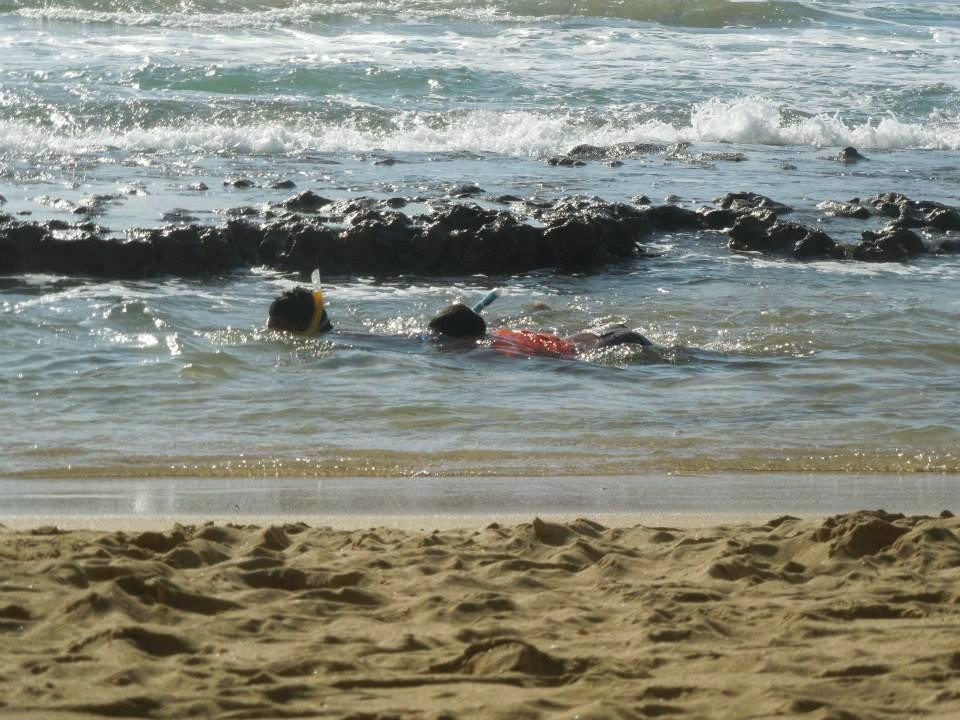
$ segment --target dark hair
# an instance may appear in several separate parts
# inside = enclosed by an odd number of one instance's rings
[[[597,347],[602,348],[610,347],[627,344],[634,344],[644,346],[652,346],[651,341],[641,334],[623,327],[619,327],[599,335],[599,341]]]
[[[301,286],[284,293],[272,302],[269,309],[268,328],[293,332],[304,332],[309,329],[314,316],[315,306],[314,294]],[[318,331],[323,332],[330,330],[331,326],[324,310],[322,319]]]
[[[485,321],[481,316],[465,305],[457,303],[447,307],[429,322],[428,328],[435,333],[451,337],[468,338],[481,337],[485,335],[487,330]]]

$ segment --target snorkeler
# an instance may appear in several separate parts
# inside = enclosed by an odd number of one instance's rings
[[[322,291],[310,291],[302,287],[283,293],[270,304],[267,327],[271,329],[290,332],[295,334],[312,335],[328,332],[333,329],[324,306]]]
[[[435,337],[475,341],[488,341],[493,348],[509,354],[528,356],[540,355],[570,358],[595,350],[621,345],[651,346],[651,342],[641,334],[620,325],[600,331],[585,331],[565,338],[551,333],[538,333],[527,330],[496,329],[489,333],[480,311],[497,297],[493,291],[473,308],[460,303],[449,305],[429,322],[428,328]],[[284,293],[272,302],[269,309],[268,328],[304,335],[315,335],[330,331],[333,327],[325,310],[322,292],[299,287]]]

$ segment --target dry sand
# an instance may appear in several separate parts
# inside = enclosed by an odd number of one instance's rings
[[[166,532],[0,530],[0,717],[283,718],[583,718],[960,718],[960,519],[861,512],[814,520],[781,519],[704,528],[634,527],[613,529],[585,519],[562,523],[540,521],[432,531],[384,528],[351,531],[292,524],[265,527],[212,524],[174,527]]]

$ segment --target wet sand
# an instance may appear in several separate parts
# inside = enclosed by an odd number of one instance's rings
[[[894,475],[871,473],[654,473],[641,475],[524,477],[520,476],[458,477],[441,476],[393,477],[99,477],[84,476],[11,478],[0,475],[1,519],[22,516],[136,517],[148,522],[166,516],[172,522],[186,517],[241,522],[256,516],[262,524],[267,516],[289,520],[339,522],[337,518],[367,516],[395,523],[404,518],[428,516],[441,519],[452,516],[454,524],[494,518],[518,522],[537,515],[570,516],[614,516],[611,522],[660,522],[656,516],[701,516],[706,524],[705,512],[726,519],[753,516],[753,520],[786,513],[807,517],[870,508],[896,508],[902,513],[933,513],[953,506],[957,499],[957,475],[929,473]]]
[[[101,529],[0,527],[0,717],[421,718],[729,718],[800,717],[815,718],[960,717],[960,521],[948,513],[906,516],[863,511],[825,517],[776,517],[679,523],[618,523],[585,519],[430,523],[430,518],[339,527],[242,522],[181,524],[145,531],[105,518]]]

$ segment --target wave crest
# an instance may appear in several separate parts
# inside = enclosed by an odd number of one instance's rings
[[[374,123],[361,112],[341,121],[317,122],[313,119],[238,122],[227,125],[211,121],[119,129],[84,128],[67,131],[14,120],[0,121],[0,152],[22,154],[49,153],[80,154],[114,149],[133,152],[193,152],[268,155],[286,155],[307,152],[440,152],[465,151],[536,157],[565,153],[580,143],[602,146],[628,142],[690,142],[777,146],[833,147],[851,145],[864,149],[960,149],[960,119],[955,117],[916,124],[888,117],[850,125],[838,115],[809,115],[799,117],[767,98],[744,98],[735,100],[712,99],[692,107],[688,126],[655,119],[634,120],[624,115],[576,112],[471,110],[440,113],[413,112],[399,113],[385,121],[379,112]]]
[[[850,145],[874,149],[930,149],[953,150],[960,148],[960,118],[940,119],[929,124],[904,122],[890,116],[857,124],[847,124],[839,114],[796,115],[774,101],[759,96],[734,100],[712,99],[693,106],[689,128],[678,129],[678,139],[691,141],[724,142],[765,145],[825,147]]]

